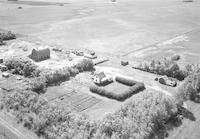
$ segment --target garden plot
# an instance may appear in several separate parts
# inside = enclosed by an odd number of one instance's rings
[[[52,102],[62,108],[66,108],[68,107],[75,111],[80,112],[81,112],[93,106],[101,101],[102,100],[98,99],[97,98],[86,93],[80,92],[78,92],[74,91],[77,92],[70,95],[72,96],[64,95],[59,98],[58,96],[57,99],[53,100]]]
[[[49,101],[51,101],[58,98],[65,97],[63,96],[69,97],[75,94],[76,92],[72,89],[68,87],[62,86],[55,86],[53,87],[48,87],[48,88],[46,92],[43,96],[43,97]]]

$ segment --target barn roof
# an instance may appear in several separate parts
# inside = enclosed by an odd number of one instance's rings
[[[44,48],[46,49],[38,49],[40,50],[32,49],[36,51],[35,52],[39,55],[43,55],[50,54],[50,49],[48,48]]]

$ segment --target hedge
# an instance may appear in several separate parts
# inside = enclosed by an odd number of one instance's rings
[[[115,79],[116,81],[125,85],[132,86],[136,84],[138,82],[131,79],[129,79],[122,77],[118,77],[118,75]]]
[[[90,91],[94,93],[98,94],[102,96],[104,96],[108,98],[113,99],[120,101],[124,101],[126,99],[130,97],[134,94],[139,93],[137,92],[141,91],[145,89],[144,83],[139,83],[139,82],[137,83],[124,92],[123,92],[120,94],[116,94],[112,92],[106,90],[100,87],[93,85],[94,86],[90,86]]]

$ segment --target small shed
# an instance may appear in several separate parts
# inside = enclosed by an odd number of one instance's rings
[[[129,62],[124,60],[122,60],[121,63],[122,66],[125,66],[129,64]]]
[[[37,62],[45,60],[50,58],[50,49],[48,48],[44,48],[46,49],[41,49],[39,50],[33,49],[31,55],[29,55],[30,58]]]

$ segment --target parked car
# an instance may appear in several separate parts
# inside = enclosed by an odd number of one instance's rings
[[[177,85],[176,79],[175,81],[173,78],[166,77],[168,76],[162,76],[164,77],[156,78],[155,80],[164,85],[166,85],[174,87]]]

